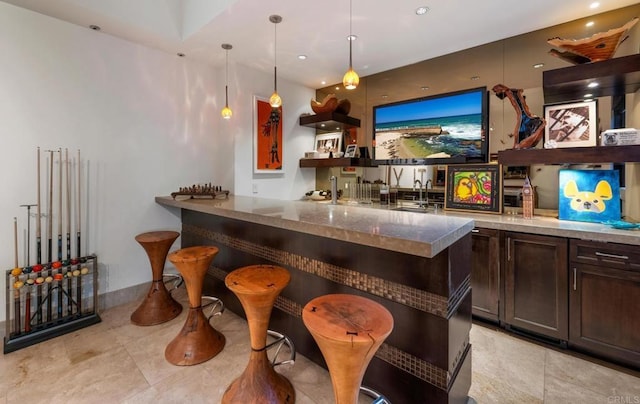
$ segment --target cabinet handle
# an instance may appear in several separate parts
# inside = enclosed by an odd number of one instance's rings
[[[577,289],[577,268],[574,267],[573,270],[573,290],[576,291]]]
[[[511,251],[511,239],[509,236],[507,239],[507,260],[510,261],[511,261],[511,254],[510,249]]]
[[[472,229],[472,231],[470,232],[474,233],[478,233],[481,231],[477,229]]]
[[[628,260],[629,258],[628,256],[620,255],[613,254],[603,253],[596,251],[595,254],[597,256],[612,258],[620,259],[624,260]]]

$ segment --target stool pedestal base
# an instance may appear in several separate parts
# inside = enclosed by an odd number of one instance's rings
[[[252,350],[250,356],[248,365],[240,377],[235,380],[227,389],[221,401],[222,404],[242,403],[267,404],[284,403],[291,404],[295,402],[295,391],[289,380],[275,371],[267,356],[266,350],[256,351]]]
[[[189,308],[188,316],[182,329],[178,335],[167,346],[165,350],[165,357],[167,361],[175,365],[182,366],[195,365],[209,360],[222,351],[225,345],[225,337],[211,326],[202,311],[201,307]]]
[[[174,300],[166,288],[162,280],[153,281],[145,299],[135,311],[131,314],[131,322],[136,325],[143,326],[148,326],[160,324],[171,320],[177,317],[182,311],[182,305]]]

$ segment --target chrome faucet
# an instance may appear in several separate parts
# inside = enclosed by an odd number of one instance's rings
[[[423,206],[423,202],[422,189],[423,184],[422,183],[419,179],[415,179],[417,180],[414,180],[413,188],[415,191],[416,185],[417,183],[418,185],[419,195],[418,206],[421,207]]]

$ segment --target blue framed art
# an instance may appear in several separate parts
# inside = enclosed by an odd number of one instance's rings
[[[620,220],[621,216],[619,173],[615,170],[559,170],[559,204],[558,219],[563,220],[590,222],[603,222]]]

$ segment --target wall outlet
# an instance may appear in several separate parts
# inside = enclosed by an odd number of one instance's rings
[[[253,194],[257,194],[258,192],[258,184],[254,183],[252,185],[252,192]]]

